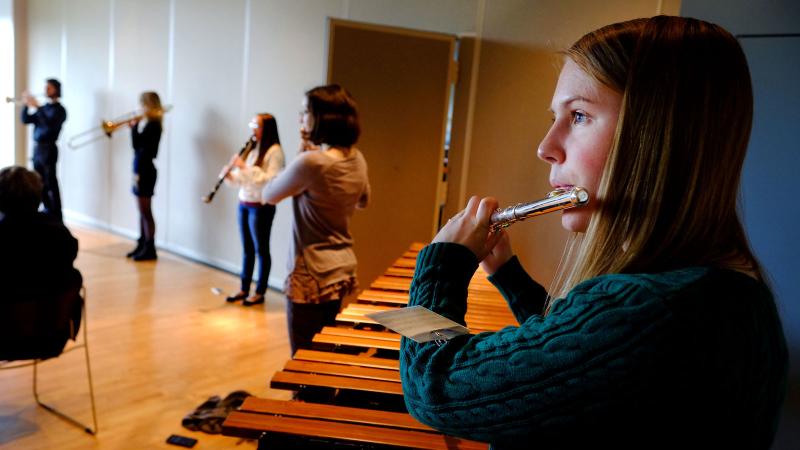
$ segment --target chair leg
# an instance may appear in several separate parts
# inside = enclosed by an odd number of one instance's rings
[[[95,402],[88,346],[87,333],[87,326],[84,307],[83,315],[84,319],[83,338],[85,342],[81,345],[84,349],[88,381],[90,399],[92,411],[92,416],[94,428],[90,428],[77,420],[40,401],[37,386],[37,370],[38,360],[35,360],[33,366],[33,392],[35,400],[39,406],[66,421],[82,429],[87,433],[94,436],[98,431]]]

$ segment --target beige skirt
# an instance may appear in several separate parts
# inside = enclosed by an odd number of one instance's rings
[[[358,284],[356,278],[352,276],[344,280],[339,281],[323,286],[319,282],[308,270],[302,257],[299,256],[295,258],[295,263],[293,271],[287,276],[284,287],[284,291],[287,297],[294,303],[307,303],[316,304],[343,299],[358,289]]]

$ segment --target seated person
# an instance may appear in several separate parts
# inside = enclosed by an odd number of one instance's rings
[[[42,196],[43,184],[38,174],[20,166],[10,166],[0,170],[0,246],[3,250],[0,260],[0,284],[3,288],[0,301],[24,301],[56,298],[70,292],[77,295],[82,284],[81,274],[72,266],[78,252],[78,242],[61,222],[37,211]]]

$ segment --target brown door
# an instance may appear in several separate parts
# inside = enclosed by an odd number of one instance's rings
[[[328,82],[340,84],[351,92],[359,105],[362,133],[357,145],[367,160],[372,191],[371,203],[368,209],[356,212],[351,228],[356,242],[355,249],[358,259],[359,282],[364,289],[378,276],[414,241],[429,242],[437,229],[444,190],[443,181],[443,162],[448,108],[455,71],[454,55],[457,36],[331,19],[330,24]]]

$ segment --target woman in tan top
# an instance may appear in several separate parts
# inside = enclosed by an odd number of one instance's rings
[[[356,104],[348,92],[337,84],[313,88],[307,92],[300,122],[302,143],[299,154],[286,169],[265,186],[262,200],[273,205],[288,197],[293,197],[293,234],[294,242],[289,259],[289,274],[285,283],[285,291],[287,298],[287,316],[292,354],[299,348],[309,348],[312,337],[325,325],[333,323],[343,298],[356,290],[356,259],[349,227],[350,219],[356,208],[366,208],[369,194],[369,186],[366,161],[360,151],[354,147],[360,133]]]

